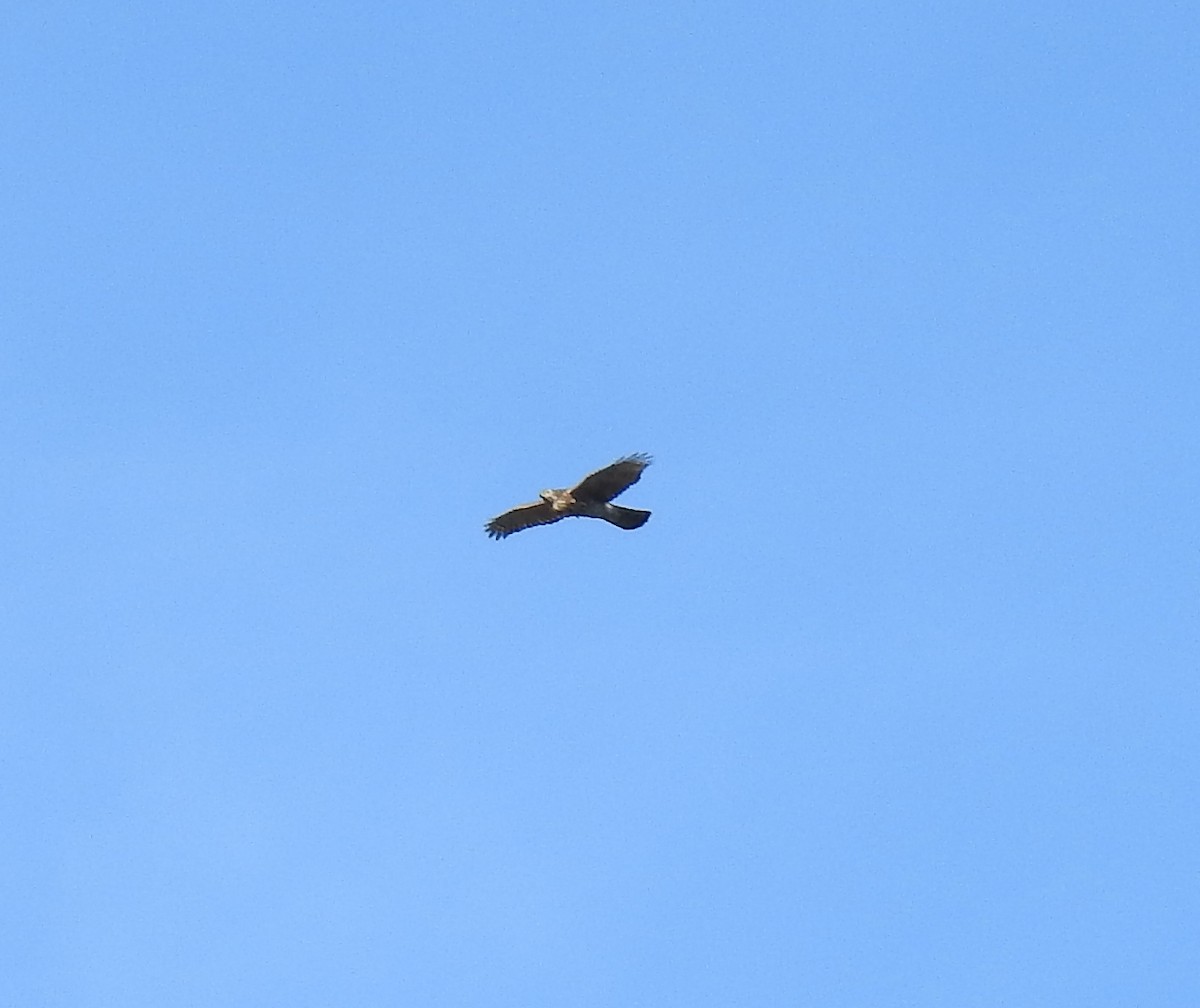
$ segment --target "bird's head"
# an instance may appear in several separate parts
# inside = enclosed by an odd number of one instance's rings
[[[569,492],[561,489],[548,489],[541,491],[540,496],[543,501],[550,505],[557,511],[563,511],[569,508],[574,502],[573,498]]]

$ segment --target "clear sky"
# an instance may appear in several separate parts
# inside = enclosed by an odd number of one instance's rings
[[[0,303],[0,1005],[86,1007],[407,1005],[455,1008],[1177,1006],[1200,1004],[1200,646],[1197,501],[1200,418],[1200,14],[1191,3],[473,3],[41,2],[11,5],[2,16]],[[481,527],[493,514],[639,450],[657,460],[623,502],[655,512],[638,532],[580,519],[490,542]]]

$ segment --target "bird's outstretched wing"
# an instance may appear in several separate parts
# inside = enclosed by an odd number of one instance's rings
[[[566,516],[561,512],[555,512],[551,505],[542,500],[534,503],[518,506],[492,519],[484,528],[491,538],[501,539],[510,534],[534,526],[552,523]]]
[[[585,477],[571,492],[576,500],[605,502],[610,501],[636,482],[652,460],[648,454],[635,454],[623,458]]]

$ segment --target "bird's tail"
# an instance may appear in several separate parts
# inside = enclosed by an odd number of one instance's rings
[[[609,504],[605,518],[611,523],[623,529],[630,530],[636,529],[644,525],[651,515],[650,511],[640,510]]]

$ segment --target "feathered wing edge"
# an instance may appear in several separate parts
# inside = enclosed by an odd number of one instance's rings
[[[588,475],[570,491],[577,500],[587,500],[607,502],[612,500],[639,480],[643,472],[652,463],[652,457],[644,453],[638,453],[621,458],[607,466]]]
[[[566,516],[562,512],[556,512],[547,502],[540,501],[516,507],[494,518],[484,526],[489,537],[498,539],[530,527],[552,523]]]

